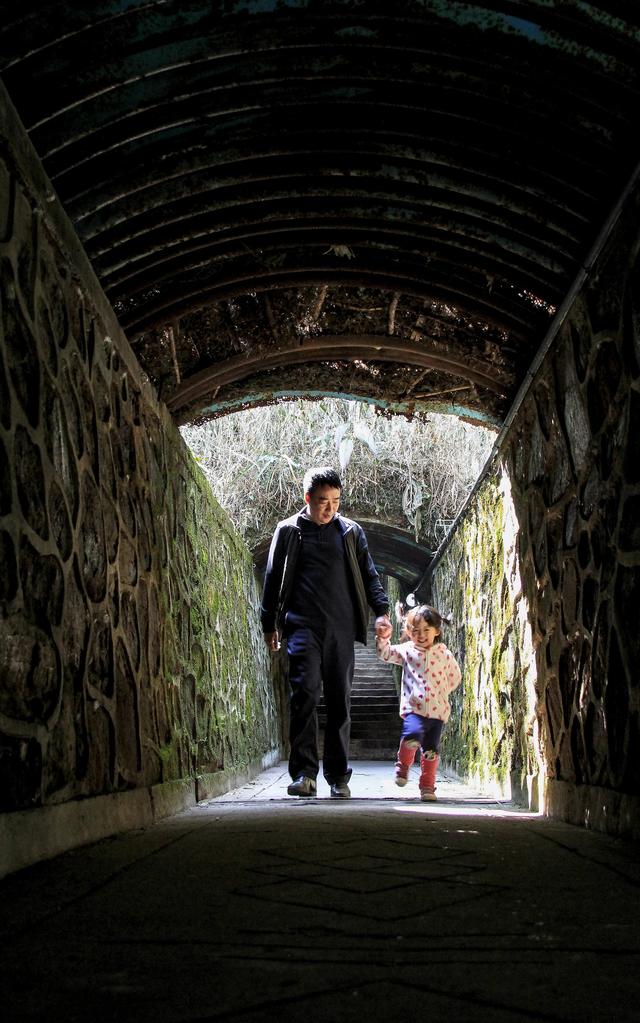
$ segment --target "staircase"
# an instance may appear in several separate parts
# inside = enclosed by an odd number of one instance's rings
[[[399,714],[399,698],[392,667],[382,662],[375,654],[375,635],[370,628],[366,647],[359,644],[355,646],[355,667],[351,706],[352,725],[351,730],[350,760],[388,760],[395,761],[399,740],[401,721]],[[319,707],[319,742],[321,755],[326,716],[323,700]]]

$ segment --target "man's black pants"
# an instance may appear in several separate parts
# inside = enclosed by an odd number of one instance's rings
[[[355,658],[353,633],[344,634],[337,631],[319,632],[306,628],[295,628],[287,637],[287,649],[289,657],[289,681],[291,689],[290,710],[290,746],[289,773],[294,779],[302,775],[315,779],[319,770],[317,708],[323,693],[326,707],[326,721],[323,760],[323,774],[329,784],[341,780],[348,780],[351,774],[348,763],[351,720],[350,715],[351,693]]]

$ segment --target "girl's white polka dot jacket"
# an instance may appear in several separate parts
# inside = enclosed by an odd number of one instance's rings
[[[391,663],[402,665],[402,690],[400,700],[400,717],[410,713],[416,713],[422,716],[447,721],[451,712],[448,696],[461,682],[461,671],[455,658],[449,649],[442,643],[437,643],[425,650],[420,650],[410,641],[398,644],[391,644],[388,639],[376,638],[376,652],[382,660]]]

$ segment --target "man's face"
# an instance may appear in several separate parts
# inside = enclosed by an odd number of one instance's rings
[[[338,511],[340,503],[341,493],[341,489],[325,485],[315,489],[312,494],[308,493],[305,494],[305,500],[308,506],[308,513],[313,522],[319,525],[324,525],[331,521],[334,515]]]

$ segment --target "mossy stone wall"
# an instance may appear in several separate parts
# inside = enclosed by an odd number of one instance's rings
[[[12,110],[0,95],[0,449],[0,808],[3,812],[30,809],[258,764],[282,748],[278,685],[273,678],[259,623],[259,590],[249,552],[214,499],[166,410],[156,401]]]
[[[627,199],[600,254],[570,308],[501,445],[495,467],[478,490],[432,572],[433,601],[453,608],[458,628],[452,642],[465,667],[460,719],[447,730],[446,753],[465,773],[494,777],[506,790],[514,780],[520,796],[538,772],[541,804],[547,813],[614,833],[640,836],[640,628],[640,330],[640,198],[637,188]]]
[[[522,587],[518,549],[519,528],[506,476],[491,475],[484,484],[452,538],[432,579],[432,602],[453,621],[443,632],[444,641],[454,651],[463,671],[463,685],[451,695],[452,715],[442,737],[442,761],[473,783],[537,807],[541,770],[537,729],[535,684],[537,671],[528,604]]]

